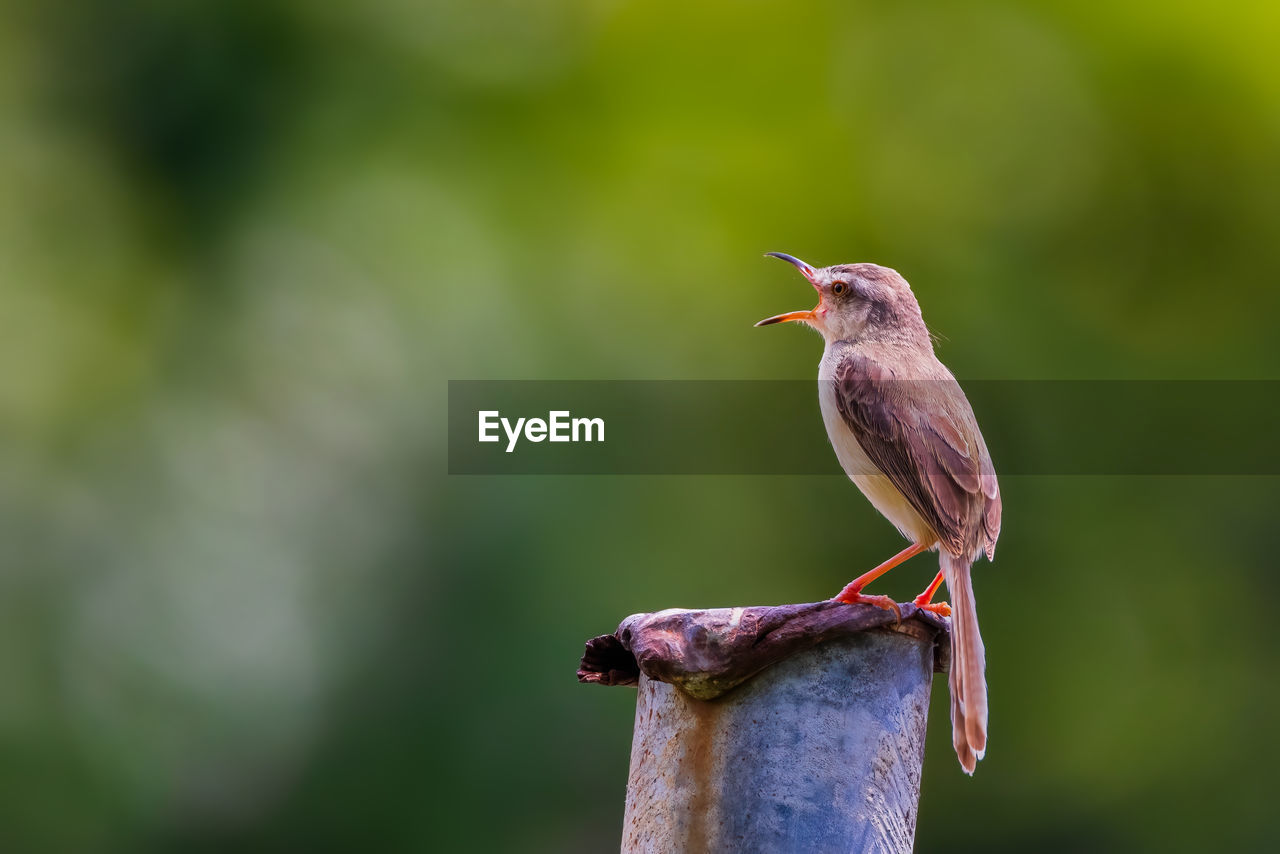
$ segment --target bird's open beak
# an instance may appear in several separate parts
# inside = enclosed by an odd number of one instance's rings
[[[814,320],[817,308],[804,311],[793,311],[767,318],[756,323],[755,327],[760,327],[779,323],[800,321],[809,322]],[[816,270],[806,263],[795,257],[784,253],[770,252],[766,256],[775,257],[785,261],[796,267],[817,290],[819,285],[816,280]]]
[[[817,287],[815,279],[816,273],[815,269],[806,263],[795,257],[784,253],[772,252],[767,252],[765,256],[778,258],[791,264],[797,268],[805,277],[810,283]]]
[[[814,310],[805,310],[803,311],[793,311],[767,318],[754,324],[755,328],[779,323],[802,321],[811,321],[814,317]]]

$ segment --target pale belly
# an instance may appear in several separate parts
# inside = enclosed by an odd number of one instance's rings
[[[936,544],[937,536],[887,476],[882,473],[867,456],[838,411],[828,360],[824,357],[819,370],[819,402],[826,430],[838,460],[849,477],[875,508],[886,518],[908,539],[917,544],[931,546]]]

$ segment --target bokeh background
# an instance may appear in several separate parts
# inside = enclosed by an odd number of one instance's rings
[[[56,1],[5,5],[0,40],[0,841],[5,851],[306,850],[596,852],[618,845],[634,693],[575,684],[581,643],[642,609],[817,600],[901,546],[898,535],[839,477],[448,477],[445,460],[447,379],[810,378],[820,350],[816,337],[794,330],[752,330],[755,319],[808,304],[804,284],[761,252],[784,250],[819,264],[868,259],[898,267],[913,283],[946,361],[961,378],[1276,378],[1280,200],[1280,11],[1272,4],[887,3],[568,0],[524,2]],[[919,832],[921,851],[1261,850],[1273,843],[1278,677],[1272,607],[1278,482],[1272,477],[1006,477],[1005,530],[996,564],[979,566],[977,588],[990,659],[992,747],[971,781],[950,753],[945,703],[934,703]],[[926,563],[897,571],[880,589],[905,599],[933,574]],[[1106,412],[1094,432],[1062,442],[1106,443]]]

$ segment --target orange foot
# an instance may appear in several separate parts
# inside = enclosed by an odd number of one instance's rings
[[[944,573],[940,571],[925,590],[912,601],[919,609],[932,612],[941,616],[951,616],[951,610],[950,605],[944,602],[932,603],[931,599],[944,580]]]
[[[923,595],[917,596],[913,601],[919,610],[929,611],[948,618],[951,614],[951,609],[948,603],[944,602],[931,603],[925,600]]]
[[[847,586],[832,600],[848,604],[869,604],[885,610],[893,611],[899,620],[901,620],[901,610],[898,604],[890,597],[882,595],[865,595],[860,592],[861,588],[855,582]]]

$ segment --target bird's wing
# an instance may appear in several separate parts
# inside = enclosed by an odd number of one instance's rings
[[[980,546],[992,557],[1000,523],[1000,500],[995,471],[969,404],[958,384],[950,375],[931,380],[900,380],[879,362],[851,353],[837,364],[833,378],[837,408],[869,459],[883,472],[937,534],[942,545],[953,554],[974,554]]]

